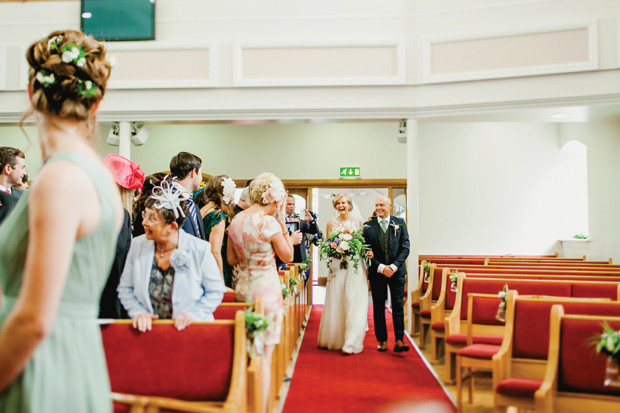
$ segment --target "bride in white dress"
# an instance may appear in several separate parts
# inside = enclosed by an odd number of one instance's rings
[[[333,258],[330,265],[324,306],[318,336],[318,347],[333,350],[340,350],[347,355],[362,352],[365,334],[368,329],[367,313],[368,309],[368,289],[365,264],[363,259],[361,259],[357,270],[350,261],[347,269],[340,269],[341,260]],[[351,231],[360,229],[363,224],[362,217],[349,214],[354,208],[349,194],[340,194],[331,200],[338,216],[327,223],[326,236],[333,232],[347,229]]]

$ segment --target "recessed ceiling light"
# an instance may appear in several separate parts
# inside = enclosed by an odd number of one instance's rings
[[[91,18],[92,17],[92,13],[88,12],[84,12],[83,14],[82,12],[82,18],[87,19],[87,18]]]
[[[555,113],[551,115],[552,118],[557,119],[565,119],[569,117],[569,114],[565,113]]]

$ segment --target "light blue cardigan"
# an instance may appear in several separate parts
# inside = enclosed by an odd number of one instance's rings
[[[213,313],[223,299],[225,286],[216,261],[212,254],[210,243],[186,233],[180,229],[178,247],[171,255],[171,265],[175,270],[172,294],[173,317],[183,313],[191,314],[201,321],[214,321]],[[133,239],[117,291],[121,302],[132,319],[145,312],[154,313],[149,292],[149,286],[155,250],[155,241],[147,240],[144,234]]]

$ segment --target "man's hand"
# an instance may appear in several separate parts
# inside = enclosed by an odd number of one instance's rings
[[[368,250],[366,253],[367,257],[370,259],[374,258],[374,254],[372,250]]]
[[[186,313],[182,313],[173,318],[175,322],[175,327],[180,331],[184,329],[188,326],[193,322],[197,321],[196,317],[190,314]]]
[[[310,213],[309,210],[305,209],[304,208],[305,213],[304,220],[307,221],[312,221],[314,219]]]
[[[292,245],[298,245],[301,243],[302,239],[302,235],[301,231],[297,230],[291,234],[290,238],[292,242]]]
[[[383,275],[384,275],[388,278],[389,278],[394,274],[394,270],[389,266],[386,265],[383,270]]]

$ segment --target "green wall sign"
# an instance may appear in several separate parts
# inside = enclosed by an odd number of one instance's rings
[[[340,177],[360,177],[360,167],[340,167]]]

